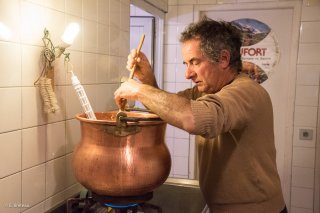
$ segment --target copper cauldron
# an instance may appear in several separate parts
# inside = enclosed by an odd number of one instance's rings
[[[118,196],[132,196],[144,194],[152,191],[165,182],[169,174],[171,166],[171,158],[167,147],[164,142],[166,123],[160,119],[157,115],[150,113],[135,112],[117,113],[117,111],[110,111],[112,112],[95,113],[97,120],[90,120],[86,118],[85,114],[79,114],[75,116],[81,123],[81,140],[74,151],[72,163],[75,177],[83,186],[99,195]]]

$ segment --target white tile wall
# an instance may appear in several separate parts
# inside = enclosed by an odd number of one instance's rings
[[[0,162],[2,162],[0,169],[0,178],[6,177],[7,176],[18,172],[21,171],[21,155],[15,155],[11,153],[21,153],[22,148],[21,147],[21,131],[14,131],[12,132],[11,132],[0,134],[0,150],[5,150],[7,151],[1,154],[3,155],[0,155]]]
[[[111,14],[110,15],[110,26],[113,27],[120,28],[120,21],[119,23],[120,17],[120,1],[110,1],[110,10],[109,10]]]
[[[120,57],[114,56],[111,52],[111,56],[109,58],[109,72],[108,79],[109,77],[109,82],[118,83],[120,78],[120,74],[119,74],[121,70],[120,69],[118,65],[119,65],[120,61]],[[111,51],[111,46],[110,49]],[[111,39],[110,40],[111,42]]]
[[[298,147],[294,147],[293,150],[293,156],[292,165],[295,166],[305,167],[310,168],[314,168],[315,162],[315,150],[312,148]]]
[[[164,63],[164,81],[167,82],[175,82],[176,80],[176,74],[175,76],[176,68],[176,64],[170,64],[166,63],[165,65]]]
[[[178,138],[181,139],[189,139],[189,134],[185,131],[178,128],[175,128],[174,133],[174,137],[178,139]]]
[[[316,22],[320,21],[319,12],[319,5],[316,4],[312,6],[308,6],[308,0],[303,0],[303,4],[301,20],[302,22],[309,21]]]
[[[72,153],[66,155],[66,185],[69,186],[70,186],[76,183],[77,181],[74,175],[73,175],[72,158]]]
[[[165,83],[164,85],[164,89],[169,92],[173,92],[172,93],[176,92],[175,85],[175,83]]]
[[[296,106],[295,109],[295,116],[294,121],[295,125],[299,126],[303,126],[316,127],[317,119],[317,107],[300,106]]]
[[[16,213],[20,212],[20,208],[16,206],[23,203],[22,202],[21,197],[21,184],[22,186],[21,177],[21,172],[17,173],[9,176],[5,178],[0,179],[0,186],[1,190],[0,199],[1,201],[0,212],[12,213]]]
[[[98,50],[97,48],[98,53],[105,54],[109,54],[109,30],[110,30],[109,26],[102,24],[98,24]],[[107,67],[106,65],[105,67]]]
[[[298,65],[297,68],[297,85],[318,85],[319,87],[320,77],[320,65]]]
[[[29,169],[24,170],[22,173],[22,203],[26,204],[30,204],[30,206],[32,206],[39,203],[43,200],[45,199],[45,189],[46,191],[45,183],[46,181],[45,176],[46,172],[44,163],[43,165],[42,163],[41,165],[33,167]]]
[[[22,52],[21,61],[21,72],[22,70],[21,77],[21,85],[23,86],[27,86],[32,87],[37,79],[39,75],[39,70],[42,70],[41,61],[39,57],[40,53],[41,55],[42,48],[37,46],[23,45],[21,45]]]
[[[318,104],[319,91],[317,85],[313,86],[303,86],[297,85],[296,90],[296,105],[307,106],[317,106]]]
[[[168,4],[169,6],[173,5],[177,5],[178,0],[168,0]]]
[[[0,97],[1,101],[0,112],[1,119],[0,126],[0,187],[2,192],[0,196],[0,212],[17,212],[38,213],[47,211],[82,189],[73,175],[71,162],[73,150],[80,140],[80,128],[79,121],[74,118],[77,113],[82,112],[81,105],[71,84],[70,79],[71,75],[64,70],[64,57],[58,58],[53,62],[55,78],[55,91],[61,111],[54,114],[45,114],[42,109],[42,100],[39,94],[38,87],[34,85],[42,70],[42,61],[40,56],[43,49],[43,32],[46,27],[49,31],[51,40],[55,46],[60,45],[60,38],[67,24],[71,22],[77,22],[80,26],[80,31],[72,46],[66,50],[70,55],[73,71],[78,77],[85,88],[90,101],[94,109],[105,111],[116,108],[113,98],[113,93],[119,85],[120,79],[120,72],[126,68],[124,61],[129,51],[129,24],[130,0],[115,1],[107,0],[30,0],[26,1],[18,0],[6,1],[0,0],[0,22],[10,29],[11,37],[5,39],[0,32]]]
[[[21,85],[21,64],[20,49],[20,45],[18,44],[6,42],[0,42],[0,52],[6,53],[0,59],[0,65],[2,70],[1,72],[2,76],[0,80],[0,86],[5,87],[10,87],[17,86]]]
[[[193,6],[189,6],[190,5],[186,6],[179,6],[177,12],[177,22],[180,24],[188,24],[192,22],[193,22]]]
[[[96,0],[83,0],[83,18],[93,21],[97,21],[97,16],[98,12],[97,14],[98,9],[97,5],[98,1]]]
[[[174,26],[170,25],[166,25],[165,27],[164,42],[166,44],[177,44],[179,38],[178,37],[177,27],[173,25]]]
[[[22,91],[22,127],[24,128],[31,127],[44,124],[47,116],[46,115],[42,113],[41,108],[42,110],[42,104],[40,94],[37,88],[38,87],[25,87]]]
[[[82,17],[82,5],[81,3],[80,5],[78,0],[69,0],[67,1],[66,2],[66,12],[67,14],[71,14],[77,16]]]
[[[65,10],[65,1],[63,0],[47,0],[45,1],[44,1],[43,5],[49,8],[50,8],[64,12]]]
[[[173,156],[173,173],[174,177],[187,178],[188,178],[188,161],[189,163],[188,157],[185,157]]]
[[[181,90],[181,88],[189,88],[191,84],[190,81],[185,80],[184,73],[185,69],[181,55],[179,39],[180,33],[185,26],[193,20],[193,6],[196,2],[195,0],[187,1],[180,1],[169,1],[168,12],[165,17],[165,45],[164,52],[165,50],[164,63],[164,89],[174,93]],[[188,178],[189,174],[189,165],[188,161],[189,157],[189,134],[182,130],[169,125],[167,128],[166,141],[170,141],[169,148],[171,152],[173,164],[172,165],[172,170],[169,176],[185,178]]]
[[[0,116],[2,120],[0,124],[0,132],[5,132],[20,129],[21,127],[21,89],[17,87],[9,87],[5,88],[0,88],[0,97],[1,101],[0,110]]]
[[[46,26],[44,17],[45,15],[44,9],[40,5],[31,3],[32,2],[23,1],[21,4],[21,27],[20,31],[22,36],[21,37],[21,42],[25,44],[31,44],[41,46],[42,44],[43,31]]]
[[[96,111],[105,111],[108,109],[117,109],[116,105],[115,105],[113,97],[113,93],[118,87],[118,85],[117,84],[111,85],[105,85],[104,84],[97,86],[97,88],[96,93],[99,98],[100,96],[100,91],[107,91],[104,93],[108,96],[103,99],[98,101],[98,103],[95,108],[96,108]]]
[[[171,138],[174,136],[174,128],[176,127],[169,125],[171,124],[167,124],[166,133],[166,137]]]
[[[111,0],[98,0],[98,22],[102,24],[109,25],[109,1]]]
[[[83,68],[82,63],[83,65],[83,57],[84,53],[80,51],[76,50],[70,50],[68,51],[70,54],[70,60],[72,60],[72,66],[71,68],[70,66],[70,71],[72,67],[73,68],[73,73],[77,76],[80,81],[81,82],[82,82],[82,78]],[[71,83],[71,73],[65,73],[66,77],[66,84],[70,85]],[[72,46],[73,48],[73,45]],[[68,68],[69,70],[69,67]]]
[[[180,60],[176,66],[176,70],[175,75],[176,73],[176,80],[177,78],[176,82],[181,83],[188,83],[188,86],[192,85],[191,84],[191,80],[186,79],[185,76],[186,65],[184,65],[182,61],[184,60]],[[178,52],[180,52],[179,50]]]
[[[110,32],[113,32],[110,35],[110,55],[115,56],[119,55],[120,49],[121,40],[120,39],[120,30],[119,26],[110,26]]]
[[[66,83],[66,72],[64,64],[64,58],[62,57],[58,58],[51,64],[55,67],[54,68],[55,84],[61,86],[65,85]]]
[[[291,195],[291,212],[319,212],[319,188],[315,186],[319,184],[318,168],[319,166],[315,160],[319,157],[316,155],[317,151],[316,149],[318,140],[317,135],[319,128],[317,125],[317,119],[319,104],[319,87],[320,77],[319,54],[320,56],[319,45],[320,41],[318,36],[315,36],[320,33],[320,12],[320,5],[316,6],[306,6],[306,1],[304,1],[302,12],[300,32],[300,40],[298,58],[296,89],[296,101],[294,125],[293,148],[292,188]],[[299,129],[310,129],[314,132],[312,140],[301,140],[298,133]]]
[[[25,169],[33,167],[44,163],[46,159],[46,137],[47,135],[46,130],[46,126],[42,125],[44,126],[38,126],[30,128],[26,128],[22,130],[22,151],[23,149],[22,156],[22,169]]]
[[[292,186],[299,187],[311,188],[311,190],[314,186],[314,170],[313,168],[299,167],[294,166],[292,169]]]
[[[298,59],[298,63],[301,64],[316,64],[319,62],[320,52],[320,44],[318,43],[300,43],[299,48]]]
[[[97,35],[98,25],[96,21],[88,20],[84,19],[83,24],[83,33],[84,31],[83,38],[83,44],[84,52],[96,53],[97,49]]]
[[[70,120],[67,120],[66,123],[66,154],[71,153],[74,149],[78,142],[80,141],[81,137],[80,123],[78,120],[74,119]]]
[[[46,198],[50,197],[65,189],[67,183],[66,178],[66,158],[64,155],[63,157],[57,158],[54,160],[48,161],[45,166],[46,168],[46,188],[45,192]]]
[[[177,48],[177,53],[176,60],[179,66],[180,66],[184,63],[183,62],[182,52],[180,48],[178,50]],[[180,71],[179,68],[180,67],[177,67],[177,71]],[[179,80],[182,81],[186,81],[184,80]],[[184,68],[183,70],[185,70]]]
[[[313,32],[320,32],[320,22],[303,22],[301,23],[300,34],[300,42],[312,43],[315,42],[320,42],[320,37],[316,35],[318,34]]]
[[[66,151],[65,132],[65,121],[61,122],[53,123],[47,125],[46,128],[46,161],[48,161],[62,156],[65,155]]]
[[[130,0],[123,0],[121,1],[120,2],[120,29],[125,32],[131,31],[130,30],[130,19],[127,18],[127,14],[130,14]],[[125,51],[125,55],[122,55],[127,57],[128,53],[128,52],[127,48]],[[125,35],[128,35],[128,39],[130,37],[129,34],[125,33]],[[122,44],[126,44],[128,42],[126,42]],[[126,46],[128,45],[123,45]],[[128,41],[129,43],[129,40]]]
[[[173,152],[174,148],[173,149],[174,142],[174,138],[172,138],[172,137],[168,135],[168,129],[167,127],[165,142],[166,140],[166,144],[169,150],[171,156],[171,160],[172,164],[171,163],[171,168],[169,176],[172,176],[173,178],[174,174],[174,167],[173,163],[174,161],[173,156],[174,156]],[[173,129],[172,127],[171,129]]]
[[[177,46],[175,45],[165,45],[165,52],[164,63],[176,63],[177,59]]]
[[[312,209],[313,207],[313,189],[304,188],[292,187],[292,191],[291,204],[292,206],[297,207],[309,209]]]
[[[198,0],[177,0],[177,4],[180,5],[189,5],[196,4]]]
[[[313,213],[313,210],[309,209],[294,207],[291,208],[291,213]]]
[[[96,83],[97,79],[97,55],[94,53],[90,52],[86,53],[87,52],[83,53],[83,63],[82,84],[92,84]]]
[[[11,41],[16,42],[20,40],[21,26],[20,19],[20,13],[19,9],[20,7],[19,2],[21,1],[17,0],[13,0],[8,2],[2,1],[1,2],[1,7],[4,8],[5,8],[5,10],[1,10],[0,18],[1,22],[9,28],[11,32],[11,37],[7,40]]]
[[[168,8],[168,12],[166,13],[165,20],[165,24],[168,25],[174,25],[178,24],[178,6],[169,6]]]
[[[197,3],[200,4],[215,4],[218,2],[215,0],[197,0]]]

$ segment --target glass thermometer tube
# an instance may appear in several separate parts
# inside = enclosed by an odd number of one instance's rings
[[[72,84],[77,94],[81,104],[82,108],[88,119],[95,120],[96,120],[96,118],[91,106],[84,89],[76,75],[71,71],[72,76],[71,77]]]

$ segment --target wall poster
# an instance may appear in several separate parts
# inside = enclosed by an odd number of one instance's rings
[[[243,38],[242,39],[243,45],[241,48],[241,56],[243,64],[243,71],[247,73],[250,77],[259,83],[262,83],[268,79],[268,76],[270,76],[279,60],[280,52],[276,36],[269,26],[262,22],[255,19],[247,18],[243,18],[231,21],[241,29]]]

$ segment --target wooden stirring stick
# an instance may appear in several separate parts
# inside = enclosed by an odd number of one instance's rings
[[[138,55],[139,54],[143,44],[145,36],[146,35],[142,34],[142,37],[141,37],[139,45],[137,49],[137,57]],[[131,72],[129,78],[130,79],[132,79],[133,78],[136,66],[136,65],[135,63],[131,70]]]
[[[143,33],[139,43],[137,50],[137,57],[138,55],[139,54],[143,44],[145,36]],[[126,99],[122,99],[121,104],[120,111],[124,111],[126,103],[127,103],[127,100]],[[131,70],[130,74],[129,79],[132,79],[133,78],[136,67],[136,63],[135,63]]]

